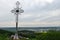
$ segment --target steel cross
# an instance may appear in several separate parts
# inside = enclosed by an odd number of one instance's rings
[[[24,12],[24,10],[20,8],[19,9],[20,2],[18,0],[16,3],[16,8],[15,8],[12,10],[10,11],[16,15],[16,30],[15,37],[16,35],[15,39],[18,39],[18,14],[20,14]]]

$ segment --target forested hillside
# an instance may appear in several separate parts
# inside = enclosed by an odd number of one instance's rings
[[[50,30],[46,33],[38,33],[40,32],[37,33],[32,31],[22,30],[24,31],[20,31],[18,32],[19,36],[23,36],[22,37],[20,40],[60,40],[60,31],[56,31]],[[0,29],[0,40],[10,40],[11,35],[15,33],[13,32],[11,32],[3,30]],[[27,38],[29,39],[26,39]]]

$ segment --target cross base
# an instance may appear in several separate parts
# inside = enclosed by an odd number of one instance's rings
[[[13,39],[15,40],[19,40],[18,34],[15,34]]]
[[[16,35],[11,35],[11,39],[14,40],[20,40],[18,36],[18,34],[14,34]]]

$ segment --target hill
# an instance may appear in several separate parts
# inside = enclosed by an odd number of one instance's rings
[[[0,29],[0,40],[8,40],[11,35],[11,34],[15,34],[12,32]]]

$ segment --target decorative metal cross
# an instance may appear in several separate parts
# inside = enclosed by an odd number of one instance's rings
[[[20,8],[22,8],[21,6],[19,9],[20,2],[18,0],[16,3],[16,8],[15,8],[12,10],[10,11],[16,15],[16,28],[15,39],[18,39],[18,14],[20,14],[24,12],[24,10]]]

